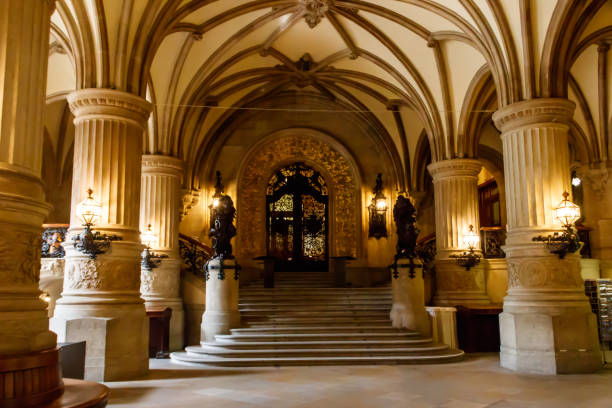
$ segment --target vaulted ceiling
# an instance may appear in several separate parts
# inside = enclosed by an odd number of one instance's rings
[[[107,87],[137,93],[155,103],[146,142],[146,152],[180,156],[195,170],[206,160],[219,129],[238,112],[265,108],[262,104],[286,93],[317,95],[335,109],[368,115],[373,125],[382,127],[392,149],[396,150],[407,175],[422,150],[421,134],[426,136],[433,160],[476,156],[481,134],[496,107],[535,97],[568,96],[578,103],[574,133],[583,156],[590,161],[607,160],[609,123],[609,106],[612,63],[601,68],[601,48],[612,41],[612,2],[603,0],[578,1],[558,0],[184,0],[59,0],[53,19],[47,92],[53,102],[71,90],[90,87]],[[301,106],[283,106],[300,112]]]

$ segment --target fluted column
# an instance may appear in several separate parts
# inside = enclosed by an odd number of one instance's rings
[[[559,231],[562,226],[553,220],[553,209],[561,199],[564,190],[570,191],[568,135],[569,123],[575,107],[573,102],[563,99],[538,99],[512,104],[497,111],[492,117],[502,133],[508,221],[508,231],[505,250],[508,267],[508,294],[504,300],[504,310],[500,317],[501,351],[501,366],[518,371],[549,374],[596,371],[601,365],[601,355],[598,344],[596,319],[585,296],[578,254],[567,255],[563,261],[548,251],[544,243],[531,241],[533,237]]]
[[[2,0],[0,6],[0,304],[0,406],[40,406],[58,397],[63,391],[55,334],[49,328],[46,303],[39,298],[40,258],[42,223],[52,207],[45,200],[41,177],[43,134],[43,121],[50,23],[51,2],[36,0]],[[33,384],[33,372],[37,376],[35,388]]]
[[[454,159],[435,162],[428,166],[428,170],[433,177],[435,208],[436,232],[436,243],[437,251],[435,263],[436,267],[436,294],[433,301],[437,305],[452,306],[479,303],[490,303],[486,293],[486,286],[484,269],[482,263],[468,270],[457,265],[456,261],[448,256],[466,250],[464,243],[464,234],[468,231],[471,224],[475,232],[479,234],[479,218],[477,177],[482,167],[479,161],[471,159]],[[480,247],[475,251],[480,254]]]
[[[184,327],[184,319],[183,304],[179,294],[180,278],[180,260],[178,243],[179,223],[179,211],[180,187],[184,169],[183,161],[172,157],[157,155],[143,155],[142,160],[142,182],[141,186],[140,223],[142,232],[150,224],[153,231],[158,238],[157,247],[153,248],[153,252],[169,256],[162,260],[160,266],[150,270],[141,268],[141,292],[147,308],[162,308],[169,307],[173,310],[170,325],[170,351],[181,350],[184,345],[183,335]]]
[[[146,122],[151,110],[150,104],[142,98],[120,91],[105,89],[84,89],[68,95],[68,103],[75,117],[75,140],[70,236],[78,234],[84,227],[76,212],[77,204],[84,199],[88,188],[93,190],[95,199],[102,204],[102,215],[93,229],[102,233],[119,235],[123,240],[113,242],[109,250],[93,259],[77,250],[70,237],[66,241],[66,264],[62,298],[57,302],[52,327],[62,341],[87,340],[86,378],[105,381],[131,378],[144,374],[148,368],[148,321],[140,294],[140,256],[141,250],[139,224],[142,140]]]

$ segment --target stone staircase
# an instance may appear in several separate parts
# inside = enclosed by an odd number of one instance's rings
[[[264,289],[262,281],[245,284],[240,290],[240,308],[242,327],[231,330],[231,334],[216,336],[216,341],[186,348],[184,352],[172,353],[171,358],[175,361],[183,363],[195,363],[218,366],[317,365],[392,364],[446,363],[462,359],[463,352],[432,341],[416,332],[392,328],[389,316],[391,305],[391,287],[357,288],[333,288],[331,273],[308,272],[304,273],[275,273],[275,289]]]

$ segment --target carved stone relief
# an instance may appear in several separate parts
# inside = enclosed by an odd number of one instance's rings
[[[453,263],[446,265],[439,263],[436,266],[436,281],[438,291],[486,291],[484,272],[481,268],[471,268],[470,270],[466,270],[463,268],[457,268]]]
[[[332,256],[352,256],[357,257],[359,252],[357,218],[359,207],[354,175],[347,159],[340,153],[323,141],[304,135],[283,136],[261,147],[247,158],[246,167],[238,184],[238,236],[237,255],[243,259],[249,259],[266,254],[266,219],[266,188],[269,178],[281,163],[306,160],[318,164],[330,179],[326,181],[332,190],[330,219],[332,223],[330,248]]]
[[[179,289],[178,285],[180,280],[178,275],[179,271],[176,269],[168,269],[163,267],[158,269],[154,269],[150,271],[142,270],[141,273],[141,292],[145,297],[149,294],[162,294],[169,297],[178,297],[179,293]]]
[[[0,239],[0,280],[5,284],[25,285],[38,283],[41,263],[40,262],[40,254],[42,243],[40,232],[35,232],[19,230],[14,228],[9,227],[4,229]]]
[[[533,259],[508,259],[508,283],[510,288],[569,288],[582,287],[583,283],[580,273],[580,265],[578,261],[571,261],[567,260],[561,261],[555,257],[551,258]]]
[[[137,260],[134,262],[129,262],[116,260],[112,261],[107,261],[101,257],[95,260],[87,259],[70,259],[66,261],[65,284],[65,288],[76,289],[123,290],[139,290],[140,282],[140,264]]]

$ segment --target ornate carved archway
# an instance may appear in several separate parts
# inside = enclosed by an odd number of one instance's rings
[[[236,251],[240,259],[248,263],[252,258],[266,254],[266,188],[271,175],[281,167],[289,163],[300,161],[306,163],[321,173],[327,181],[330,195],[330,238],[329,247],[331,256],[347,255],[356,257],[361,254],[360,225],[360,208],[358,190],[358,176],[357,171],[345,152],[341,152],[319,136],[317,132],[305,129],[281,131],[271,136],[258,145],[248,154],[240,172],[237,191],[238,233]]]

